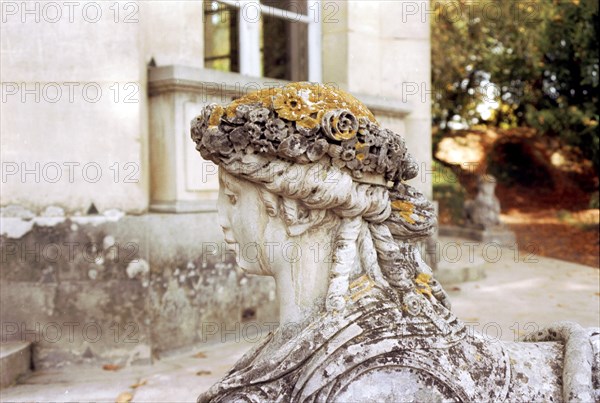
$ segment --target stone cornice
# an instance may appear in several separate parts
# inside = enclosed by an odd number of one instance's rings
[[[170,92],[188,92],[206,95],[218,95],[224,98],[236,98],[256,89],[286,85],[288,81],[259,77],[251,77],[237,73],[225,72],[215,70],[176,65],[153,67],[148,69],[148,83],[149,93],[151,97]],[[372,95],[352,93],[355,97],[365,104],[375,115],[385,115],[399,117],[404,117],[410,113],[411,109],[408,104],[382,97]]]

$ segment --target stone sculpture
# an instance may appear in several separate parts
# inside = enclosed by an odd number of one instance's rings
[[[465,223],[464,227],[446,227],[440,230],[441,235],[457,236],[483,242],[493,242],[509,246],[514,246],[516,241],[515,234],[502,224],[500,218],[500,203],[498,199],[495,195],[496,179],[490,175],[480,175],[477,180],[477,194],[474,200],[466,200],[464,205]]]
[[[480,175],[477,181],[477,194],[474,200],[466,200],[464,208],[466,225],[483,230],[494,228],[500,225],[500,203],[495,194],[496,179],[490,175]]]
[[[559,323],[528,337],[523,343],[490,342],[467,329],[453,314],[447,295],[422,260],[414,243],[430,234],[437,221],[430,202],[405,182],[417,175],[417,166],[407,151],[402,137],[380,126],[370,111],[353,97],[332,87],[294,82],[282,88],[262,90],[239,99],[226,106],[208,105],[192,123],[191,135],[203,157],[219,164],[219,220],[229,246],[240,251],[251,242],[259,249],[258,260],[238,253],[238,265],[248,273],[275,277],[280,307],[280,326],[240,360],[226,376],[198,398],[198,402],[247,401],[311,402],[316,401],[364,402],[369,401],[592,401],[600,399],[598,371],[598,329],[585,329],[573,323]],[[292,258],[289,253],[290,244],[300,247]]]

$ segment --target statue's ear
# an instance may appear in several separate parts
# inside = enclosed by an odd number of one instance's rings
[[[281,211],[283,215],[283,219],[286,226],[286,231],[289,236],[299,236],[322,222],[325,217],[326,211],[319,209],[309,209],[300,201],[283,197],[281,205]]]
[[[265,206],[265,209],[269,217],[278,217],[280,213],[285,225],[286,231],[289,236],[299,236],[322,222],[326,214],[326,210],[309,209],[300,201],[288,198],[280,197],[264,189],[260,189],[260,196]]]
[[[264,189],[260,189],[259,193],[261,198],[265,206],[266,211],[269,217],[274,217],[278,215],[278,211],[279,203],[278,197],[272,193]]]

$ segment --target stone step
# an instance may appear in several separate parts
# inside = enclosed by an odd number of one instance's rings
[[[485,278],[485,266],[486,260],[482,251],[481,244],[473,241],[457,239],[450,241],[446,238],[440,238],[440,248],[438,251],[438,260],[436,269],[434,273],[435,278],[443,285],[455,284],[470,281],[476,281]]]
[[[15,341],[10,342],[4,342],[0,343],[0,389],[10,386],[16,383],[18,379],[27,374],[31,371],[31,361],[32,363],[31,350],[31,342]]]

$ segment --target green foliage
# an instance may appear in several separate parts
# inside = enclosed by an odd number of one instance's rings
[[[453,173],[451,169],[434,160],[433,163],[434,174],[432,179],[433,189],[433,199],[439,202],[440,211],[447,211],[450,217],[451,222],[455,224],[460,224],[463,219],[463,209],[466,193],[460,182],[458,177]]]
[[[592,209],[599,209],[600,207],[600,195],[598,191],[596,191],[591,195],[589,203],[589,208]]]
[[[528,106],[526,119],[528,123],[542,132],[560,136],[570,144],[578,146],[586,157],[592,160],[598,169],[600,141],[598,122],[598,101],[599,59],[597,34],[599,33],[598,1],[583,0],[563,2],[550,13],[551,24],[547,24],[542,43],[543,53],[543,97],[537,102]]]
[[[474,1],[464,0],[435,1],[436,12],[432,24],[432,76],[435,96],[433,102],[433,123],[444,130],[449,122],[456,119],[469,126],[479,123],[486,123],[503,128],[529,125],[548,135],[559,136],[569,144],[579,147],[587,158],[591,158],[597,169],[599,164],[598,93],[599,63],[598,43],[599,23],[597,0]],[[482,105],[494,108],[488,116],[482,112]]]

